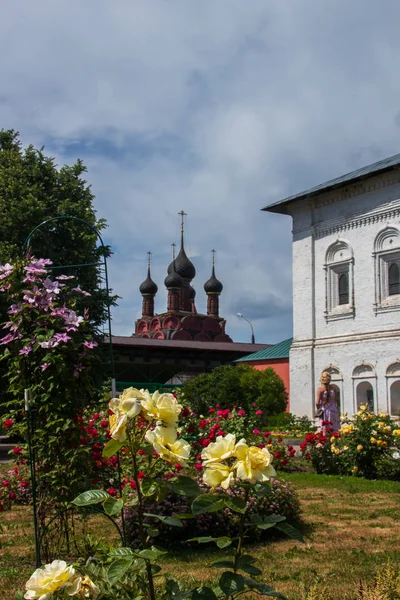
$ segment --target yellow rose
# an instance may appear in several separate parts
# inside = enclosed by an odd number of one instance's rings
[[[40,568],[35,571],[25,585],[26,590],[24,597],[27,600],[49,600],[53,593],[69,586],[73,592],[71,579],[75,576],[75,571],[72,566],[68,566],[66,562],[62,560],[54,560],[52,563]]]
[[[356,473],[358,471],[358,467],[356,465],[351,471],[352,473]]]
[[[232,434],[227,434],[224,436],[218,436],[215,442],[211,443],[202,451],[201,456],[205,466],[214,463],[218,463],[231,457],[235,454],[236,435]]]
[[[343,449],[343,451],[347,451],[348,450],[348,446],[344,446]]]
[[[382,444],[382,440],[378,439],[380,440],[376,440],[378,441],[376,442],[378,446],[381,446]]]
[[[391,433],[391,429],[392,429],[390,425],[384,427],[384,431],[389,433],[390,431]]]
[[[357,447],[357,451],[361,452],[363,449],[363,447],[360,443]]]
[[[334,450],[335,455],[339,455],[340,454],[340,450],[337,448],[335,448],[335,452]]]
[[[387,442],[386,441],[382,441],[381,443],[382,447],[387,447]]]
[[[109,416],[110,433],[112,438],[120,442],[123,442],[127,440],[126,427],[128,418],[127,415],[122,415],[118,421],[116,413]]]
[[[76,595],[79,600],[91,599],[96,600],[100,592],[100,590],[87,575],[83,577],[79,577],[73,581],[73,585],[76,590],[74,594],[70,594],[72,590],[68,590],[68,594],[71,595]]]
[[[267,448],[260,448],[253,446],[249,446],[242,440],[236,444],[236,456],[238,459],[234,466],[238,478],[244,481],[248,481],[252,483],[259,481],[263,482],[269,480],[270,477],[276,475],[275,469],[271,466],[271,456]]]
[[[165,427],[175,427],[177,423],[179,415],[182,409],[182,405],[180,405],[175,397],[171,394],[161,394],[157,391],[151,394],[146,389],[146,391],[142,400],[143,412],[146,419],[154,419],[162,422]]]
[[[203,475],[203,480],[205,484],[212,488],[221,487],[226,490],[234,483],[234,474],[231,468],[226,465],[219,463],[210,463],[206,468]]]
[[[336,447],[333,443],[331,447],[331,452],[334,453],[335,453],[336,449]]]
[[[375,444],[376,443],[376,439],[373,437],[370,438],[370,443],[373,444]]]
[[[172,463],[178,463],[183,466],[186,466],[186,462],[189,457],[191,449],[190,444],[184,440],[177,439],[177,433],[175,428],[169,427],[158,426],[153,430],[147,431],[145,437],[153,446],[162,459]]]
[[[393,435],[400,436],[400,429],[396,429],[392,431]]]
[[[116,440],[122,442],[126,441],[126,428],[128,420],[134,418],[140,414],[142,407],[140,400],[142,393],[134,388],[128,388],[123,392],[119,398],[112,398],[109,403],[109,408],[114,414],[109,416],[111,437]]]

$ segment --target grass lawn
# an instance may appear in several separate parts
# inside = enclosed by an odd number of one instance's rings
[[[301,500],[306,543],[302,544],[288,539],[276,539],[267,544],[255,544],[247,550],[260,559],[259,565],[263,572],[263,580],[287,595],[289,600],[300,600],[305,597],[305,590],[315,583],[320,589],[327,588],[323,595],[325,600],[354,600],[360,580],[371,580],[377,567],[384,565],[389,557],[393,562],[400,563],[400,482],[372,481],[346,477],[322,476],[307,473],[282,475],[288,480],[292,481],[298,490]],[[21,587],[34,569],[33,542],[33,530],[29,507],[18,507],[12,511],[0,513],[0,600],[13,600],[15,588]],[[227,556],[229,551],[204,548],[195,552],[186,550],[172,553],[163,561],[165,570],[188,585],[195,584],[214,583],[217,578],[217,571],[208,567],[213,561]],[[96,528],[104,533],[103,524]]]

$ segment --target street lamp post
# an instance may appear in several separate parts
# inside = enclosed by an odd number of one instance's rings
[[[255,343],[255,339],[254,330],[251,322],[245,317],[241,313],[237,313],[237,316],[244,319],[244,320],[248,322],[251,328],[252,334],[251,339],[251,343],[253,344]]]

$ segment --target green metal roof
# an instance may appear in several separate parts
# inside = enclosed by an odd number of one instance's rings
[[[365,179],[368,177],[400,166],[400,153],[393,156],[379,161],[323,183],[308,190],[288,197],[282,200],[267,205],[263,210],[280,213],[287,213],[287,204],[293,201],[311,197],[330,190],[335,189],[355,181]]]
[[[294,338],[290,338],[279,343],[264,349],[245,356],[241,358],[234,361],[234,362],[253,361],[263,360],[267,359],[269,360],[278,359],[289,358],[289,352]]]

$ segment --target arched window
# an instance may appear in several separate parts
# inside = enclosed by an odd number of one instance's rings
[[[339,275],[338,283],[338,287],[339,305],[348,304],[349,302],[349,283],[348,272],[344,272]]]
[[[366,381],[361,381],[357,386],[356,392],[357,398],[357,409],[359,409],[361,405],[368,405],[368,411],[374,411],[374,399],[373,388],[370,382]]]
[[[393,416],[400,416],[400,380],[396,380],[391,384],[390,389],[390,414]]]
[[[375,266],[375,313],[382,312],[389,312],[400,309],[400,230],[396,227],[392,226],[388,226],[379,232],[375,240],[374,248]]]
[[[393,295],[400,294],[400,268],[398,262],[394,262],[388,265],[388,296]]]
[[[326,302],[325,317],[327,321],[346,318],[351,318],[354,316],[353,271],[353,251],[350,245],[346,241],[338,239],[327,248],[324,268],[326,272]]]

